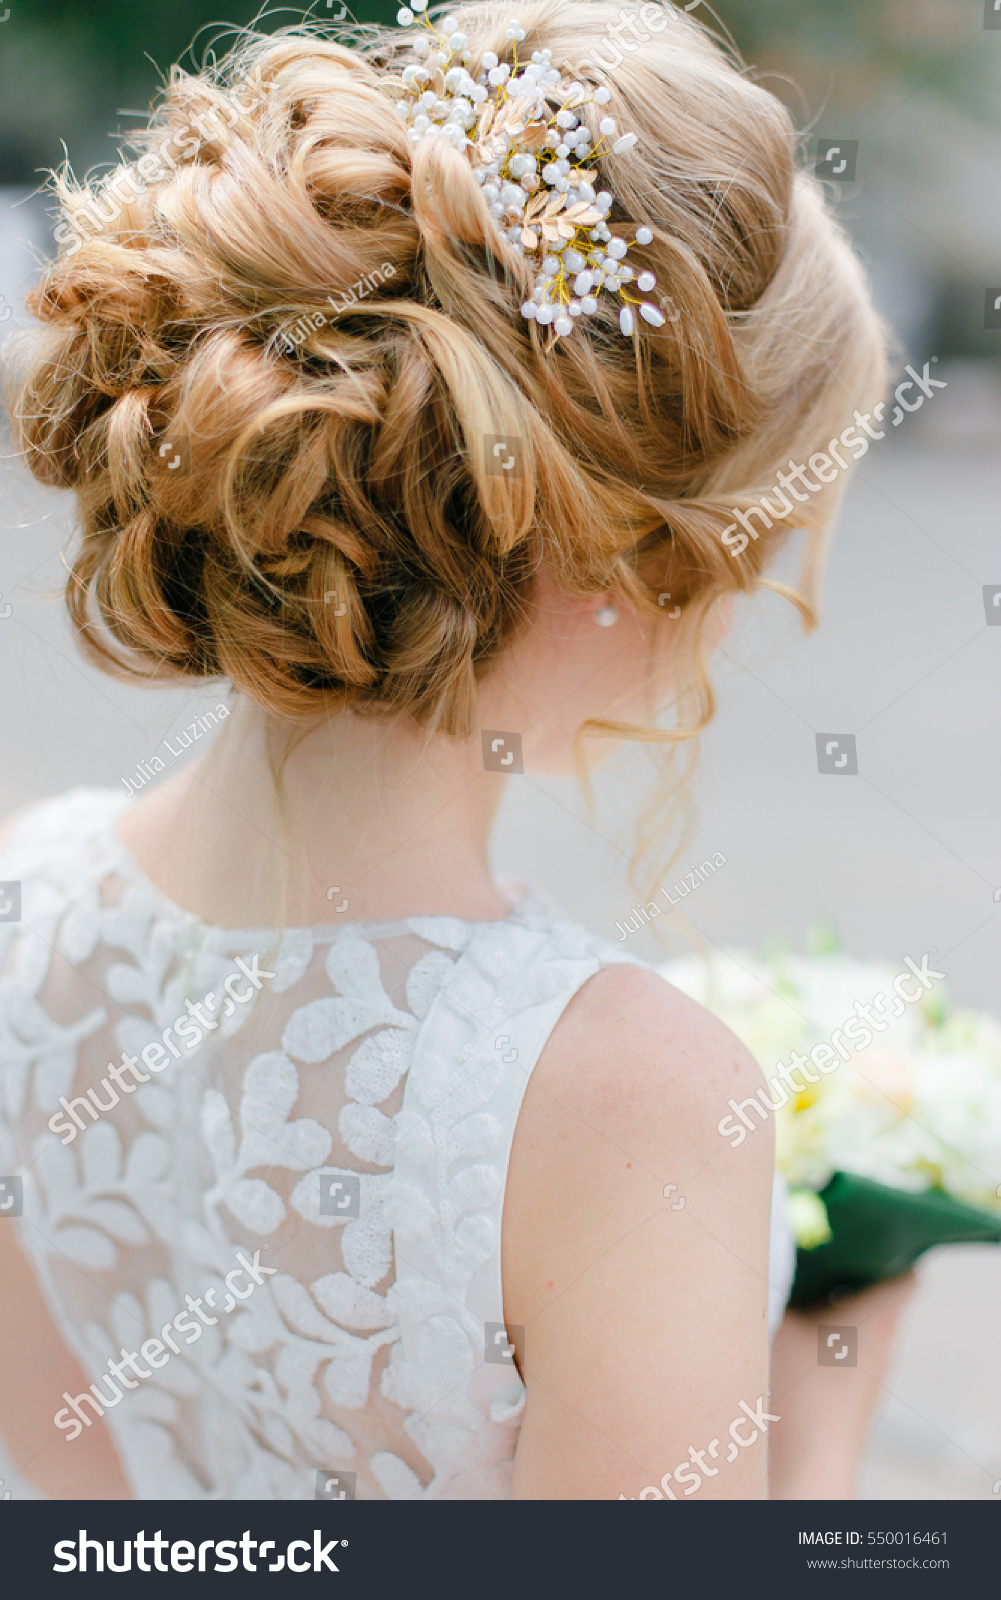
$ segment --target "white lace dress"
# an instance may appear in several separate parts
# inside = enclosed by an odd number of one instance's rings
[[[83,1396],[53,1397],[68,1442],[105,1413],[136,1499],[508,1498],[525,1393],[504,1330],[499,1225],[513,1132],[527,1081],[552,1028],[577,989],[603,965],[630,959],[530,895],[502,922],[419,916],[392,923],[330,924],[278,934],[214,929],[166,900],[121,846],[115,824],[126,796],[81,789],[29,811],[0,856],[0,885],[20,884],[21,920],[0,921],[0,1175],[3,1197],[60,1330],[93,1383]],[[791,1250],[778,1231],[771,1275],[774,1321],[789,1289]]]

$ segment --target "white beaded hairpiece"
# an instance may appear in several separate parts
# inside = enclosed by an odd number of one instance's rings
[[[499,228],[513,249],[540,265],[532,296],[521,308],[523,317],[551,327],[558,337],[572,333],[575,322],[597,312],[601,290],[620,296],[619,327],[630,338],[635,328],[634,306],[645,321],[659,328],[666,320],[660,309],[631,295],[631,285],[647,294],[657,283],[652,271],[635,272],[625,259],[631,243],[612,234],[606,222],[615,200],[609,191],[595,192],[592,162],[630,149],[639,141],[634,133],[620,134],[613,118],[601,117],[597,143],[578,113],[587,105],[606,106],[611,91],[566,80],[552,64],[551,49],[536,50],[526,66],[518,62],[518,44],[526,38],[525,29],[512,21],[505,34],[512,43],[513,64],[501,63],[493,52],[484,53],[478,79],[468,72],[469,42],[452,17],[444,17],[437,26],[421,14],[421,30],[412,43],[420,62],[403,69],[406,97],[396,103],[414,146],[433,137],[466,154]],[[413,0],[396,14],[399,24],[408,28],[427,7],[427,0]],[[649,245],[654,237],[648,227],[638,227],[632,244]]]

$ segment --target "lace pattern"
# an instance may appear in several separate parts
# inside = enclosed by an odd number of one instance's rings
[[[137,1498],[312,1499],[319,1481],[358,1498],[507,1498],[525,1393],[504,1338],[499,1232],[509,1152],[524,1089],[545,1040],[571,996],[603,964],[628,959],[530,897],[504,922],[470,923],[440,916],[269,933],[212,929],[167,901],[128,858],[114,828],[124,797],[84,789],[38,807],[23,820],[0,860],[0,877],[22,881],[23,922],[0,924],[0,1171],[23,1175],[21,1238],[60,1329],[92,1380]],[[60,1427],[82,1429],[96,1407],[72,1395]],[[90,1092],[93,1112],[77,1104],[78,1130],[60,1106]],[[128,1057],[147,1081],[108,1075]]]

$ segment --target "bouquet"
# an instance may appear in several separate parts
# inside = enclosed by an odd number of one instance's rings
[[[949,1009],[932,955],[904,958],[899,967],[850,959],[827,938],[807,957],[774,950],[758,961],[737,951],[671,961],[661,970],[674,985],[712,1010],[742,1039],[763,1069],[766,1083],[753,1099],[721,1106],[719,1132],[735,1149],[767,1120],[774,1120],[777,1167],[789,1187],[789,1221],[799,1249],[791,1305],[803,1307],[903,1274],[924,1251],[939,1243],[1001,1240],[1001,1025],[986,1014]]]

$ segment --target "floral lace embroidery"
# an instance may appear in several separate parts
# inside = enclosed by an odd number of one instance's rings
[[[168,902],[132,864],[113,831],[122,796],[79,790],[30,812],[3,854],[0,876],[22,880],[23,922],[0,925],[0,1170],[24,1175],[22,1239],[61,1331],[91,1377],[138,1498],[312,1498],[319,1473],[333,1473],[360,1498],[507,1498],[524,1394],[509,1354],[489,1343],[489,1325],[503,1329],[499,1229],[510,1146],[525,1085],[557,1016],[587,977],[621,954],[529,898],[507,921],[475,924],[440,916],[270,934],[212,929]],[[112,1102],[104,1074],[123,1052],[137,1059],[196,998],[221,991],[235,958],[257,955],[270,977],[252,1003],[223,1016],[188,1056]],[[114,1384],[107,1363],[162,1336],[181,1314],[201,1332],[141,1381]],[[109,1109],[64,1145],[47,1127],[50,1117],[92,1087]],[[263,1263],[260,1283],[237,1304],[226,1285],[240,1255]]]

